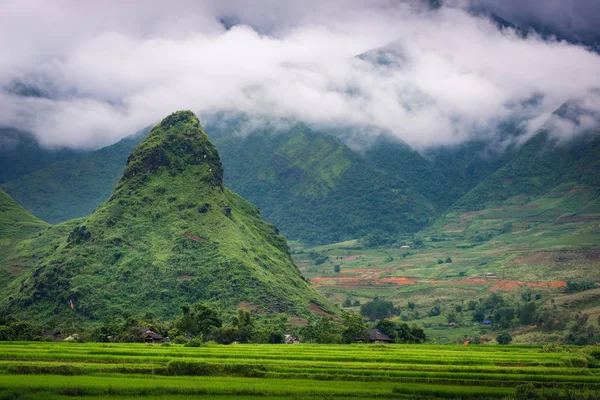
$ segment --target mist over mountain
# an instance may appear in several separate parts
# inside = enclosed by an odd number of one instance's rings
[[[176,8],[157,1],[147,2],[143,11],[121,2],[104,2],[102,6],[63,0],[35,6],[39,13],[29,13],[30,1],[9,2],[2,17],[0,76],[0,124],[34,133],[42,145],[89,149],[101,148],[143,128],[172,109],[191,108],[198,112],[229,109],[253,115],[260,114],[358,132],[366,138],[355,143],[373,144],[369,135],[383,130],[421,152],[433,147],[458,145],[474,140],[496,142],[506,121],[518,121],[529,135],[533,135],[556,109],[568,100],[585,98],[599,85],[600,55],[575,42],[558,41],[545,34],[521,34],[537,20],[553,29],[594,29],[579,20],[595,16],[591,1],[587,8],[573,7],[570,24],[558,24],[556,14],[538,7],[517,6],[517,2],[482,2],[481,6],[520,26],[501,28],[488,14],[472,13],[467,2],[444,2],[435,7],[423,1],[279,2],[262,0],[249,7],[238,1],[206,2],[178,1]],[[573,136],[584,131],[578,126],[559,123],[555,134]],[[379,60],[359,56],[379,48]],[[598,109],[598,99],[585,100],[586,107]]]

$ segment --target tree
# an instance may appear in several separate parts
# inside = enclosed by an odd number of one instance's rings
[[[447,319],[448,323],[457,323],[457,316],[456,312],[452,311],[447,315]]]
[[[498,335],[496,339],[499,344],[506,345],[511,343],[512,341],[512,337],[509,332],[503,331]]]
[[[429,311],[428,315],[429,317],[436,316],[440,315],[441,313],[441,309],[440,305],[436,305]]]
[[[350,307],[352,306],[352,302],[350,298],[348,297],[346,297],[343,304],[343,307]]]
[[[375,327],[377,329],[389,337],[393,339],[395,339],[396,333],[396,325],[392,320],[384,318],[384,319],[379,320]]]
[[[447,256],[444,262],[447,263],[452,263],[453,261],[451,257],[449,256]]]
[[[368,318],[372,321],[390,316],[393,312],[394,307],[392,302],[384,301],[376,298],[372,301],[361,306],[360,313],[364,316]]]
[[[328,317],[321,317],[317,322],[315,329],[315,333],[314,338],[317,343],[326,344],[335,344],[340,343],[342,338],[337,328]]]
[[[252,335],[254,330],[254,326],[251,313],[247,310],[241,309],[237,309],[237,316],[232,319],[232,324],[237,330],[237,340],[241,343],[247,343],[250,339]]]
[[[201,303],[197,303],[190,307],[186,305],[181,307],[182,315],[176,320],[175,325],[180,331],[194,336],[199,335],[208,335],[213,330],[222,326],[221,318],[215,310]]]
[[[519,307],[519,320],[522,325],[528,325],[532,324],[535,320],[537,307],[536,303],[532,302],[529,302],[524,304]]]
[[[339,265],[335,265],[334,267],[334,271],[335,273],[339,273],[340,271],[340,267]]]
[[[342,334],[342,339],[344,343],[350,343],[356,341],[356,338],[359,337],[365,326],[361,316],[357,314],[352,313],[342,312],[341,318],[343,327]]]

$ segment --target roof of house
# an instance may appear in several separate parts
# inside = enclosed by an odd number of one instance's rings
[[[377,341],[392,342],[393,340],[386,335],[384,334],[380,331],[376,329],[364,329],[363,332],[363,336],[368,338],[369,341]]]
[[[144,339],[148,339],[161,340],[165,338],[162,335],[158,334],[148,327],[140,327],[139,330],[141,334],[141,335]]]
[[[485,320],[484,319],[483,324],[490,324],[493,322],[490,320]]]

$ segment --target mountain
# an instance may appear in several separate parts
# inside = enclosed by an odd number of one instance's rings
[[[41,146],[33,134],[10,128],[0,128],[0,184],[19,177],[60,161],[65,161],[82,155],[83,151],[64,148],[48,149]]]
[[[572,184],[579,187],[600,187],[600,139],[597,134],[591,133],[584,137],[578,138],[565,142],[561,142],[546,131],[541,131],[523,145],[519,150],[515,157],[508,162],[457,201],[453,208],[457,210],[470,211],[481,209],[487,206],[497,206],[508,200],[517,196],[525,196],[525,202],[532,197],[543,195],[560,184]]]
[[[383,233],[393,235],[404,232],[414,232],[425,226],[429,218],[437,214],[437,208],[411,187],[409,183],[376,170],[359,154],[353,151],[336,137],[316,131],[302,124],[292,124],[288,127],[270,126],[266,124],[244,136],[225,134],[235,130],[235,120],[229,120],[224,123],[210,123],[209,128],[215,135],[215,143],[223,156],[225,168],[225,180],[234,190],[260,207],[265,219],[277,225],[288,238],[301,240],[307,243],[329,243],[360,237],[370,233]]]
[[[367,162],[379,171],[395,178],[410,183],[411,187],[424,197],[440,211],[447,209],[467,192],[509,160],[514,153],[511,148],[499,154],[490,154],[486,151],[488,144],[480,141],[474,141],[451,147],[445,147],[429,149],[423,154],[416,151],[400,140],[386,136],[380,136],[373,145],[365,150],[364,155]]]
[[[65,228],[69,223],[62,227],[54,227],[32,215],[0,189],[0,287],[4,286],[15,277],[32,267],[51,252],[58,243],[61,236],[65,234]]]
[[[0,190],[0,238],[4,239],[11,236],[14,236],[19,238],[28,236],[41,230],[45,229],[50,225],[33,216],[9,196],[4,191]]]
[[[67,160],[53,164],[4,183],[0,186],[23,206],[37,216],[46,221],[53,223],[58,223],[74,218],[86,216],[99,204],[109,197],[124,168],[128,156],[135,147],[142,141],[148,132],[149,128],[125,138],[110,146]]]
[[[191,111],[179,111],[163,119],[135,149],[128,158],[125,170],[111,196],[87,217],[60,225],[70,228],[53,250],[36,265],[11,282],[5,290],[0,305],[2,313],[54,324],[96,320],[107,321],[118,316],[149,312],[160,318],[171,318],[178,314],[180,305],[203,300],[224,313],[232,313],[241,304],[261,312],[307,315],[312,310],[321,308],[331,312],[329,303],[313,291],[300,275],[289,254],[286,241],[274,226],[263,221],[257,208],[225,187],[222,180],[223,173],[219,155]]]
[[[232,189],[259,206],[265,219],[277,225],[287,237],[311,243],[324,243],[353,238],[376,232],[394,234],[400,232],[413,232],[424,226],[429,218],[436,215],[437,209],[406,181],[376,170],[365,157],[353,151],[335,137],[311,129],[301,124],[288,124],[292,127],[283,128],[267,123],[247,136],[232,134],[245,122],[238,117],[222,119],[209,119],[207,127],[223,159],[225,181]],[[144,137],[144,131],[110,146],[69,161],[58,163],[6,183],[2,187],[21,204],[43,219],[55,223],[86,215],[109,196],[123,169],[127,155]],[[405,153],[395,154],[396,159],[406,157]],[[422,176],[412,182],[421,182],[428,177]]]

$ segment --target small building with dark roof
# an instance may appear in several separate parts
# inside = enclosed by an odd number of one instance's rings
[[[141,338],[147,343],[162,343],[166,340],[165,339],[162,335],[158,334],[151,329],[149,328],[140,328]]]
[[[59,342],[62,341],[61,332],[59,331],[48,331],[43,334],[44,337],[53,338],[51,339],[55,342]]]
[[[361,333],[356,339],[358,341],[367,341],[370,343],[392,343],[394,339],[392,339],[377,329],[364,329]]]

